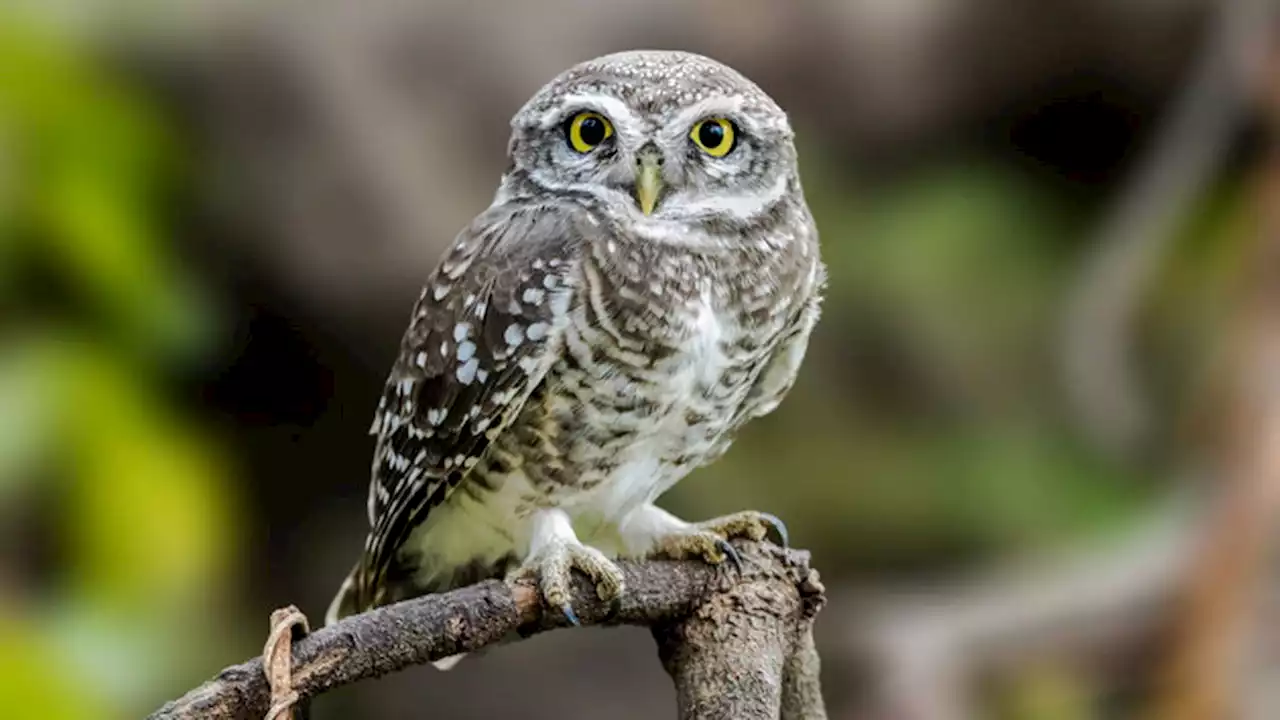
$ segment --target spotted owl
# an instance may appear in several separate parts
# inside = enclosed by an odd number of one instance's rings
[[[374,607],[491,578],[534,577],[547,603],[573,620],[568,577],[575,570],[588,574],[606,600],[623,591],[616,557],[700,557],[712,563],[733,559],[732,537],[760,538],[779,523],[768,514],[749,511],[699,523],[685,522],[654,504],[679,479],[723,454],[744,424],[773,410],[792,386],[817,318],[825,275],[814,223],[803,196],[788,117],[765,92],[734,70],[709,58],[684,52],[636,51],[603,56],[568,69],[537,92],[512,118],[508,165],[491,205],[460,233],[422,289],[370,430],[377,437],[368,502],[369,531],[362,555],[329,607],[327,622]]]

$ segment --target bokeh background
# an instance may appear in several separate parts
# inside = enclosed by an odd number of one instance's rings
[[[418,287],[456,231],[488,203],[503,166],[508,117],[561,68],[602,53],[642,46],[708,53],[753,77],[788,110],[798,131],[804,180],[832,273],[826,310],[797,389],[779,411],[749,428],[728,457],[673,489],[663,504],[689,519],[758,507],[781,515],[822,572],[831,599],[816,626],[832,718],[1280,718],[1276,574],[1268,560],[1280,484],[1276,244],[1277,170],[1267,131],[1279,110],[1271,3],[1229,0],[963,0],[348,2],[6,0],[0,4],[0,715],[6,718],[137,718],[231,664],[260,653],[271,609],[295,602],[316,622],[363,541],[371,413]],[[312,718],[670,718],[675,697],[643,629],[556,632],[469,660],[447,675],[423,667],[328,694],[312,705]]]

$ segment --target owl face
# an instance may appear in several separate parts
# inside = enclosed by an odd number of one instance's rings
[[[569,69],[538,92],[513,119],[510,152],[512,167],[507,176],[549,194],[590,196],[610,213],[641,224],[691,223],[711,220],[749,222],[795,189],[796,163],[792,132],[784,113],[762,90],[733,70],[705,57],[681,52],[640,51],[604,56]]]

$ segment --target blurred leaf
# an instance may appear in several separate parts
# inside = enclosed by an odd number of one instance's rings
[[[199,596],[208,589],[205,583],[223,567],[230,539],[226,534],[230,524],[223,468],[219,466],[214,451],[156,398],[141,378],[93,343],[53,341],[43,344],[43,361],[57,379],[56,401],[66,448],[72,448],[65,504],[73,576],[81,586],[77,590],[111,606],[143,610]]]
[[[0,714],[7,720],[94,720],[117,717],[105,709],[100,697],[67,668],[63,658],[38,632],[34,632],[27,624],[0,612]]]
[[[174,677],[186,677],[187,663],[200,657],[191,646],[207,649],[218,645],[205,636],[218,628],[209,613],[220,594],[236,538],[227,473],[215,449],[159,399],[146,380],[99,343],[27,335],[6,355],[24,360],[7,364],[27,371],[13,376],[29,383],[15,389],[48,416],[40,425],[54,429],[52,444],[65,449],[56,486],[44,489],[54,494],[61,561],[50,600],[30,609],[29,629],[37,630],[41,641],[58,647],[62,671],[115,707],[134,709],[137,704],[153,700],[158,687],[169,688]]]
[[[51,387],[48,369],[42,362],[38,353],[28,352],[26,346],[14,344],[0,350],[0,502],[15,491],[19,485],[34,478],[36,466],[50,451],[54,444],[56,427],[54,409],[47,403]]]
[[[35,244],[27,249],[67,275],[92,311],[100,314],[126,342],[141,349],[187,350],[200,339],[206,323],[191,288],[173,265],[165,248],[162,190],[173,182],[178,145],[143,97],[95,65],[87,50],[26,23],[0,21],[0,68],[22,68],[21,72],[0,71],[0,159],[7,160],[3,173],[10,212],[0,216],[0,256],[16,257],[16,243]]]

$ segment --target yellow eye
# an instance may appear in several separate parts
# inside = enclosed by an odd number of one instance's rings
[[[583,112],[576,115],[568,124],[567,133],[570,146],[579,153],[587,153],[602,143],[614,133],[611,123],[598,113],[590,112]]]
[[[700,121],[693,126],[690,136],[694,144],[713,157],[724,157],[735,147],[735,128],[731,122],[723,118],[709,118]]]

